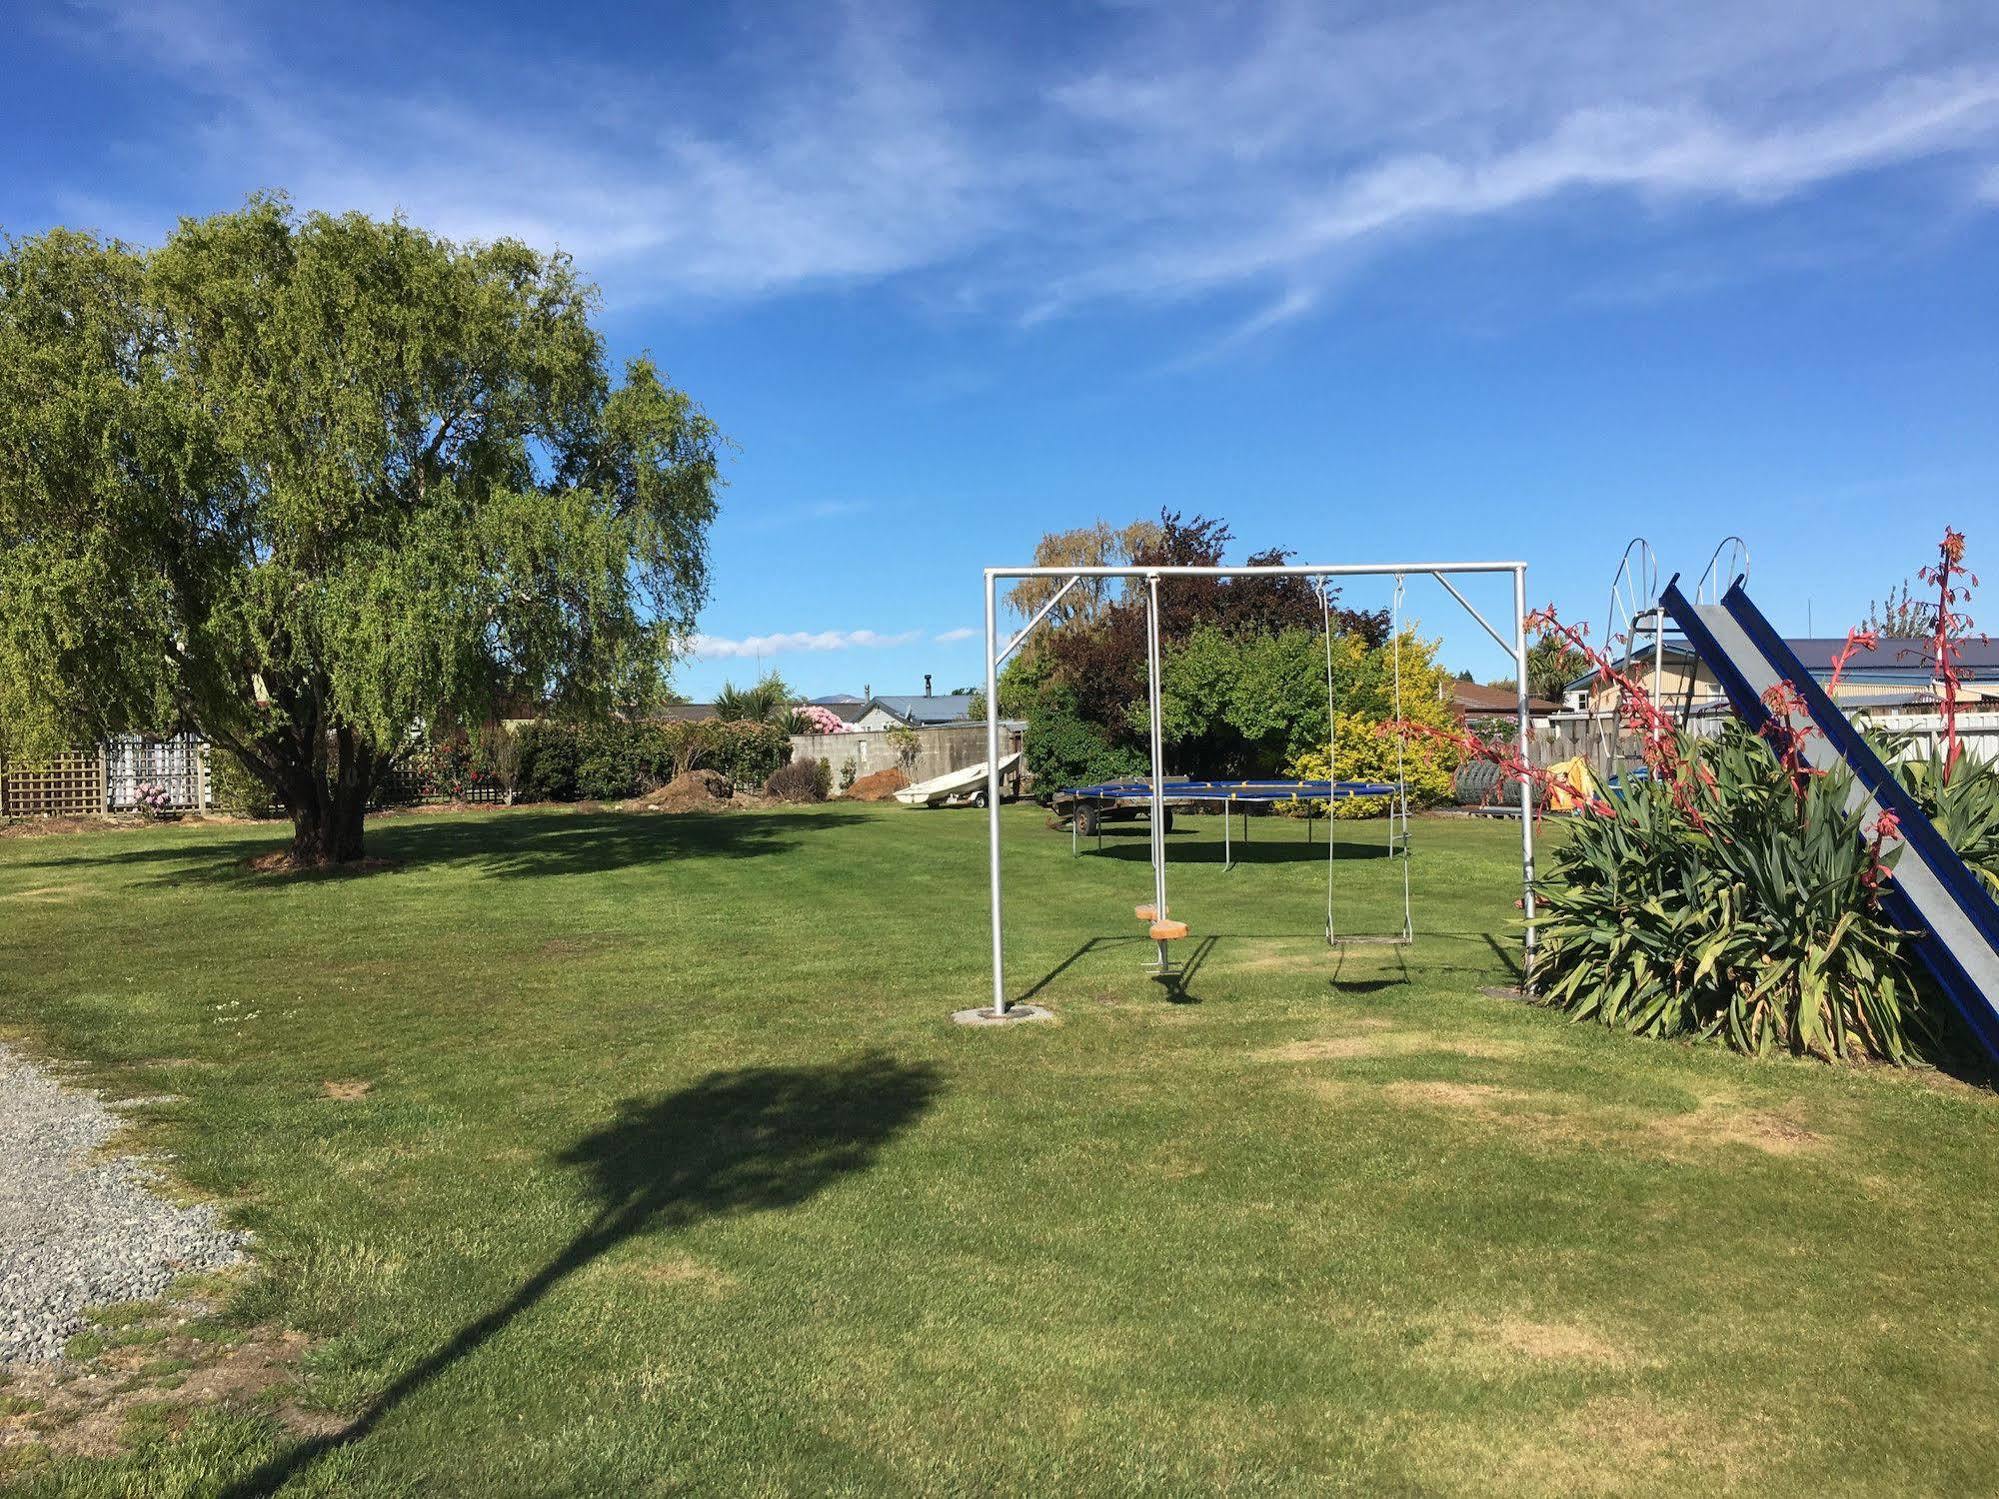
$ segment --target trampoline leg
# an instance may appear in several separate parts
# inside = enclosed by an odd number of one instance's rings
[[[1225,835],[1225,871],[1232,868],[1231,835],[1233,815],[1232,797],[1225,801],[1224,813]]]

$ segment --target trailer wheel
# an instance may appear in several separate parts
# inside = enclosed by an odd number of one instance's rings
[[[1161,828],[1163,834],[1171,834],[1173,826],[1173,812],[1171,808],[1161,808]]]
[[[1100,830],[1100,813],[1094,805],[1084,804],[1078,807],[1073,814],[1077,832],[1080,836],[1089,837],[1096,836]]]

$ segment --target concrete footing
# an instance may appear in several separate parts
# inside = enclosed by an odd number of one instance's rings
[[[1002,1015],[996,1017],[990,1006],[959,1010],[950,1017],[958,1024],[975,1027],[1003,1026],[1020,1022],[1053,1019],[1052,1012],[1042,1007],[1023,1003],[1015,1003]]]

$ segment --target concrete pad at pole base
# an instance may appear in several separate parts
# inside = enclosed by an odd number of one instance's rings
[[[951,1017],[957,1024],[975,1027],[1004,1026],[1019,1022],[1053,1019],[1052,1012],[1042,1007],[1024,1003],[1015,1003],[1002,1015],[995,1016],[990,1005],[956,1011]]]

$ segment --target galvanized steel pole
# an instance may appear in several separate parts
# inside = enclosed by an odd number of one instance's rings
[[[1522,775],[1520,791],[1523,873],[1522,907],[1525,920],[1521,992],[1533,994],[1533,970],[1536,947],[1534,878],[1535,868],[1532,789],[1531,782]],[[1513,582],[1517,710],[1517,744],[1523,767],[1529,763],[1531,722],[1525,615],[1525,564],[1515,566]]]
[[[985,574],[985,662],[987,791],[993,1002],[993,1017],[1004,1018],[1008,1007],[1005,993],[1002,912],[999,738],[997,699],[996,575],[990,571]]]
[[[1153,854],[1155,897],[1153,905],[1155,922],[1164,922],[1168,916],[1166,893],[1163,780],[1163,726],[1161,720],[1161,672],[1158,573],[1148,574],[1148,698],[1152,783],[1150,823]],[[1168,945],[1163,939],[1156,943],[1158,962],[1163,973],[1169,962]]]

